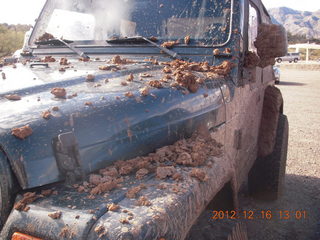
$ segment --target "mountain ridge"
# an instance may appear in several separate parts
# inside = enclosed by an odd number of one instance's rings
[[[276,8],[272,8],[268,10],[273,22],[277,24],[281,24],[285,27],[287,31],[294,35],[300,35],[307,36],[307,38],[316,38],[320,39],[320,9],[313,12],[309,11],[301,11],[297,10],[287,7],[280,7]]]

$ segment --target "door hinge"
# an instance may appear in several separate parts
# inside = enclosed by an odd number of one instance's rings
[[[77,140],[73,132],[66,132],[68,133],[63,133],[59,135],[53,141],[53,147],[57,163],[60,173],[64,175],[67,183],[74,183],[75,181],[83,179],[84,175],[81,166],[80,161],[80,157]]]

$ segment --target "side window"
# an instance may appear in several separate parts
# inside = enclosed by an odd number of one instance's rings
[[[248,49],[249,51],[256,52],[257,51],[254,45],[254,41],[256,40],[258,30],[259,20],[259,14],[256,8],[250,3],[249,8],[249,17],[248,36]]]

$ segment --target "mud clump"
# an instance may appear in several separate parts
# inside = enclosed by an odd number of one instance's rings
[[[136,201],[136,205],[141,206],[151,206],[152,204],[148,199],[147,197],[143,196],[142,196]]]
[[[113,57],[111,61],[111,63],[116,64],[129,64],[134,63],[134,61],[123,58],[123,59],[118,55],[114,57]]]
[[[99,226],[95,227],[94,231],[98,234],[99,238],[100,239],[107,234],[105,227],[102,225],[97,225]]]
[[[218,49],[214,49],[213,51],[213,55],[216,56],[220,54],[220,50]]]
[[[91,82],[93,82],[95,80],[95,76],[91,74],[88,74],[86,77],[86,81]]]
[[[67,58],[61,58],[59,64],[62,65],[69,65]]]
[[[184,39],[184,43],[187,45],[189,45],[190,41],[190,37],[188,34]]]
[[[105,192],[110,191],[117,187],[117,183],[113,180],[110,181],[102,183],[100,183],[90,191],[91,195],[93,195],[100,194]]]
[[[134,80],[134,76],[131,72],[131,75],[130,73],[126,80],[130,82]]]
[[[144,178],[148,173],[149,175],[149,170],[145,168],[143,168],[139,169],[136,173],[136,178],[140,180]]]
[[[192,169],[192,170],[190,174],[190,176],[195,178],[201,181],[202,182],[203,182],[207,180],[207,176],[204,170],[196,168]]]
[[[42,113],[42,118],[46,119],[47,120],[51,118],[52,116],[51,112],[48,110]]]
[[[167,166],[165,167],[157,167],[156,172],[156,177],[159,179],[165,179],[165,178],[173,176],[176,172],[176,169],[172,166]]]
[[[109,211],[113,211],[114,212],[118,210],[119,210],[120,206],[116,204],[112,203],[107,205]]]
[[[155,88],[162,88],[163,87],[160,81],[156,80],[152,80],[148,82],[148,85]]]
[[[130,98],[134,97],[134,94],[133,93],[129,91],[130,92],[126,92],[125,95],[126,97]]]
[[[34,192],[28,192],[24,194],[22,199],[19,201],[14,205],[14,209],[20,211],[24,210],[28,204],[30,204],[40,197],[39,195],[38,195]]]
[[[161,44],[162,47],[170,49],[171,48],[174,46],[179,44],[179,43],[178,39],[177,41],[168,41]]]
[[[56,98],[60,98],[65,99],[66,97],[67,92],[66,91],[64,88],[56,87],[58,88],[54,88],[51,90],[51,94],[53,94]]]
[[[17,101],[21,100],[21,96],[20,96],[16,94],[12,94],[8,95],[5,95],[4,97],[9,100],[13,101]]]
[[[56,59],[51,56],[46,56],[40,61],[43,62],[48,63],[52,62],[56,62]]]
[[[57,212],[49,213],[48,215],[50,218],[55,219],[60,219],[62,215],[62,212],[60,211],[55,211]]]
[[[31,127],[28,125],[18,128],[13,128],[12,131],[12,135],[13,135],[18,138],[22,140],[26,138],[31,135],[32,135],[33,132]]]
[[[55,39],[53,35],[49,33],[45,32],[44,34],[39,37],[36,41],[38,42],[43,41],[48,41],[54,39]]]
[[[244,67],[247,68],[253,68],[257,66],[258,66],[258,65],[260,61],[260,59],[256,53],[249,51],[248,50],[245,54],[244,63]]]
[[[139,91],[142,97],[143,96],[147,96],[149,93],[149,88],[148,87],[144,87],[139,90]]]
[[[183,87],[187,88],[190,92],[194,93],[198,91],[199,86],[196,80],[197,80],[197,77],[193,74],[190,72],[182,73],[184,72],[178,72],[176,75],[175,79],[178,84]]]
[[[68,225],[65,225],[61,230],[59,234],[59,237],[66,239],[73,239],[76,235]]]
[[[128,190],[127,194],[126,192],[126,197],[129,198],[133,199],[137,197],[137,195],[141,190],[146,188],[147,187],[143,184],[139,184],[141,185],[132,188]]]

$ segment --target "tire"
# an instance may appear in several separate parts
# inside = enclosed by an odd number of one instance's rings
[[[280,59],[279,57],[276,61],[278,62],[276,63],[281,63],[282,61],[281,57]]]
[[[279,78],[276,78],[275,80],[275,84],[279,84],[280,82]]]
[[[206,210],[199,218],[195,224],[191,229],[188,234],[185,240],[248,240],[246,225],[238,220],[228,219],[220,219],[214,220],[210,218],[213,216],[212,211]]]
[[[249,193],[255,197],[260,200],[265,200],[270,201],[277,200],[281,195],[283,191],[284,185],[286,162],[287,158],[288,138],[288,121],[286,116],[280,113],[279,116],[275,145],[273,151],[271,154],[265,157],[257,159],[249,173],[248,177],[248,181]]]
[[[298,61],[298,59],[294,59],[294,63],[297,63]]]
[[[12,173],[6,156],[0,149],[0,230],[1,230],[11,210],[13,203],[13,199],[14,181]]]

